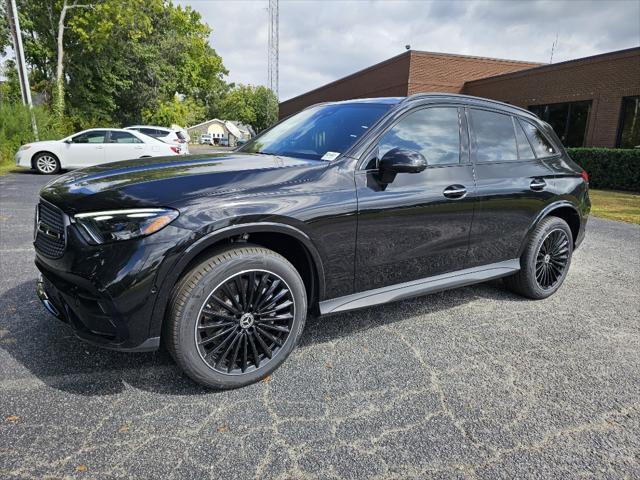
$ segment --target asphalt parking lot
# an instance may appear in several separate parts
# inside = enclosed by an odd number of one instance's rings
[[[203,478],[220,479],[275,478],[640,478],[640,227],[591,218],[584,245],[577,251],[565,286],[552,298],[534,303],[505,292],[499,281],[308,322],[301,345],[268,381],[235,391],[214,392],[201,388],[182,375],[165,353],[129,354],[104,351],[81,343],[66,327],[48,315],[35,296],[35,273],[32,244],[33,213],[39,187],[51,178],[21,172],[0,179],[0,478]]]

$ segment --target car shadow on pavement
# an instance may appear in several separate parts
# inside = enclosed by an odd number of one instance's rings
[[[101,396],[119,393],[126,389],[127,385],[150,392],[173,395],[200,395],[216,392],[198,385],[181,372],[164,349],[149,353],[126,353],[107,350],[84,343],[76,337],[68,326],[48,314],[35,295],[35,279],[21,284],[3,293],[0,297],[0,348],[10,354],[15,361],[3,366],[1,382],[16,382],[29,389],[31,383],[42,382],[53,388],[78,395]],[[487,298],[518,302],[524,299],[506,291],[498,281],[374,307],[319,318],[309,316],[299,348],[303,349],[309,346],[348,337],[356,332],[392,324],[411,318],[441,312],[464,304],[478,298]],[[25,375],[23,368],[34,376]]]

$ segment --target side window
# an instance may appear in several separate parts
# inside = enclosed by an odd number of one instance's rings
[[[409,114],[403,118],[387,132],[383,136],[378,142],[380,159],[385,153],[394,148],[408,149],[420,152],[427,159],[428,165],[458,164],[460,157],[460,121],[457,107],[430,107]]]
[[[494,112],[482,110],[470,109],[470,113],[472,129],[472,135],[475,140],[477,161],[482,162],[505,161],[518,159],[518,154],[514,128],[511,116]]]
[[[517,144],[518,152],[518,156],[520,160],[534,159],[536,158],[533,150],[521,126],[519,121],[515,118],[513,118],[515,128]]]
[[[538,158],[543,157],[547,157],[555,154],[556,150],[539,129],[527,121],[520,121],[521,124]]]
[[[71,139],[73,143],[105,143],[106,131],[91,131],[89,132],[85,132],[77,135]]]
[[[132,134],[127,132],[112,131],[110,137],[110,143],[126,144],[137,143],[144,143]]]

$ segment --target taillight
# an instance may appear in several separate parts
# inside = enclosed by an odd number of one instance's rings
[[[586,171],[584,169],[581,173],[581,176],[583,180],[587,183],[589,182],[589,177]]]
[[[170,146],[170,148],[174,153],[178,154],[179,152],[179,148],[176,146]]]

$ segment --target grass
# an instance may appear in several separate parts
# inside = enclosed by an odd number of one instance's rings
[[[13,161],[9,161],[11,162],[0,162],[0,176],[6,175],[7,174],[18,170],[18,169]]]
[[[592,205],[591,214],[597,217],[620,221],[637,224],[640,224],[640,194],[627,192],[590,189],[589,194]]]

